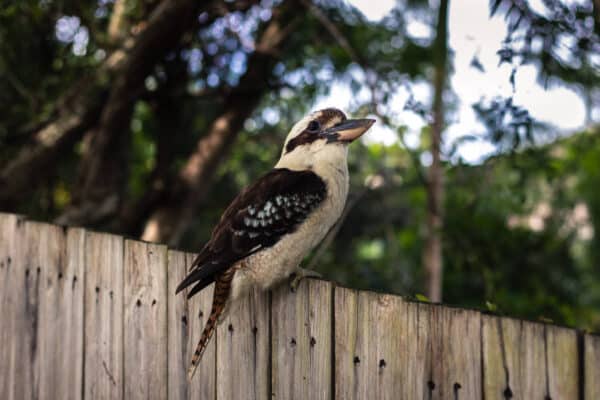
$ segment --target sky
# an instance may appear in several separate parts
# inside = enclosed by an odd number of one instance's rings
[[[506,33],[506,26],[502,18],[497,17],[489,19],[488,1],[480,0],[450,0],[449,21],[449,43],[454,52],[453,62],[455,71],[450,80],[451,86],[459,101],[457,113],[452,118],[452,123],[445,132],[445,140],[448,144],[454,139],[463,135],[483,132],[483,125],[478,122],[471,106],[483,97],[490,99],[496,96],[510,96],[513,90],[509,82],[512,66],[505,64],[499,67],[497,52]],[[585,119],[585,107],[583,101],[573,90],[563,87],[553,87],[547,90],[536,82],[537,72],[534,66],[523,66],[518,69],[515,78],[514,102],[528,110],[532,116],[538,120],[554,125],[562,132],[574,131],[583,127]],[[369,18],[375,21],[384,17],[395,4],[395,0],[347,0]],[[335,83],[329,95],[316,100],[315,109],[325,106],[335,106],[348,109],[353,96],[349,88],[341,83]],[[474,163],[480,162],[495,149],[490,143],[478,141],[462,144],[458,151],[464,161]],[[426,122],[409,111],[402,111],[398,117],[410,128],[407,137],[408,146],[418,143],[418,132]],[[389,144],[396,140],[395,134],[376,124],[365,138],[369,141],[377,141]],[[415,23],[407,27],[411,34],[427,36],[430,32],[428,27]],[[400,92],[392,101],[393,109],[402,110],[409,93]],[[429,93],[428,87],[415,87],[415,97],[428,103]],[[483,72],[470,65],[475,54],[485,68]],[[533,0],[532,7],[543,0]]]

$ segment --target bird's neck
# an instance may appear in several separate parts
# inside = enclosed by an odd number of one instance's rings
[[[276,164],[274,168],[285,168],[296,171],[311,170],[320,175],[329,175],[337,171],[347,175],[347,147],[343,145],[325,145],[324,147],[314,146],[303,146],[283,155]]]
[[[284,154],[275,166],[275,168],[285,168],[296,171],[312,171],[324,180],[329,190],[337,196],[345,198],[348,191],[349,177],[347,162],[347,147],[341,145],[337,146],[333,146],[317,151],[313,151],[309,148],[305,149],[297,149],[290,153]]]

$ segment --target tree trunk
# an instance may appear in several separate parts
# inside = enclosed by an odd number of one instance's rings
[[[150,17],[143,31],[137,36],[121,62],[122,66],[114,78],[110,94],[101,116],[99,125],[90,131],[89,142],[80,164],[78,184],[74,191],[73,201],[57,220],[59,224],[93,224],[115,215],[120,206],[127,176],[127,156],[129,148],[130,134],[129,125],[135,103],[144,89],[145,79],[164,54],[178,43],[182,36],[194,23],[199,3],[193,0],[166,0],[159,4]]]
[[[444,101],[443,97],[448,72],[447,68],[448,38],[447,27],[448,5],[449,0],[440,0],[437,25],[437,32],[434,47],[434,61],[435,65],[434,80],[434,96],[432,109],[433,119],[431,127],[431,147],[432,163],[429,168],[427,188],[426,233],[425,244],[423,252],[423,260],[426,276],[426,291],[430,300],[436,302],[442,302],[442,274],[443,270],[442,247],[443,205],[444,198],[443,169],[441,162],[441,148],[442,134],[444,127]]]
[[[108,27],[108,39],[111,45],[118,45],[127,36],[127,29],[129,25],[127,19],[127,13],[128,9],[131,5],[131,0],[115,0]]]
[[[274,11],[271,19],[256,41],[255,50],[248,60],[246,73],[242,77],[238,85],[229,92],[224,101],[223,111],[212,123],[207,132],[198,142],[196,148],[179,173],[175,184],[164,204],[154,211],[146,223],[142,235],[142,240],[166,243],[173,245],[177,244],[189,226],[193,213],[208,191],[214,174],[219,164],[243,127],[243,123],[253,112],[268,89],[268,81],[272,76],[272,71],[284,41],[292,31],[294,26],[291,22],[295,17],[295,2],[287,1],[278,6]]]
[[[98,121],[106,95],[106,88],[94,77],[86,77],[77,83],[71,91],[61,100],[56,112],[56,117],[32,133],[32,139],[22,147],[15,157],[2,167],[0,174],[0,208],[8,210],[14,209],[20,200],[27,197],[38,185],[50,176],[58,164],[57,160],[72,148],[75,143],[79,141],[87,129],[91,128]]]
[[[122,46],[116,50],[89,76],[84,77],[73,85],[64,98],[58,101],[54,118],[32,134],[32,141],[20,150],[16,157],[3,167],[0,173],[0,207],[11,210],[19,200],[25,197],[54,171],[59,163],[56,161],[76,143],[95,125],[102,114],[104,129],[110,128],[110,115],[116,116],[123,115],[127,110],[126,102],[118,98],[119,105],[106,108],[107,91],[111,82],[111,76],[135,75],[149,69],[149,60],[156,60],[156,56],[167,47],[173,45],[165,40],[162,34],[181,30],[182,21],[194,17],[191,12],[198,2],[191,0],[166,0],[160,4],[143,31],[124,40]],[[121,94],[133,85],[118,79]],[[117,97],[114,89],[111,94],[112,101]],[[213,3],[203,5],[207,8],[213,7]],[[131,99],[128,92],[123,98]],[[70,218],[64,218],[62,222],[69,222]],[[104,152],[98,157],[104,157]]]

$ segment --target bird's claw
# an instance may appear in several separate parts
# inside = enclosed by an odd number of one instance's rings
[[[299,269],[295,271],[292,275],[293,277],[290,283],[290,288],[294,293],[297,289],[300,283],[304,278],[311,277],[318,278],[322,278],[321,274],[317,272],[312,270],[304,269],[299,268]]]

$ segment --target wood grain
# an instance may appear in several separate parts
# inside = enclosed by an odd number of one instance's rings
[[[166,399],[167,393],[167,246],[126,240],[124,250],[124,345],[128,355],[124,359],[124,399]]]
[[[255,291],[232,306],[228,315],[219,325],[192,382],[187,382],[186,370],[211,308],[213,287],[208,287],[189,301],[174,292],[195,255],[169,250],[164,246],[128,240],[115,236],[27,221],[19,217],[0,213],[0,343],[0,399],[122,399],[151,398],[228,400],[233,399],[457,399],[600,399],[600,336],[578,335],[575,330],[539,323],[485,315],[476,311],[407,301],[397,296],[336,287],[325,281],[305,280],[293,294],[285,283],[271,294]]]
[[[584,379],[584,400],[600,399],[600,336],[587,334],[584,337],[584,366],[585,370]]]
[[[332,289],[332,283],[319,280],[306,279],[301,282],[296,292],[292,292],[286,283],[273,292],[271,311],[272,325],[272,397],[281,400],[304,399],[330,399],[332,394]]]
[[[36,224],[35,228],[39,233],[36,264],[42,266],[41,271],[39,327],[41,333],[39,342],[40,362],[40,381],[38,397],[42,399],[80,399],[83,376],[83,289],[82,284],[84,277],[84,244],[85,234],[82,229],[73,229],[67,230],[56,226],[44,224]]]
[[[366,398],[389,399],[472,399],[481,398],[480,315],[473,311],[407,302],[396,296],[339,288],[335,288],[335,394],[338,399],[361,399]]]
[[[402,364],[402,351],[404,346],[402,315],[405,307],[400,297],[369,292],[360,292],[349,289],[335,287],[335,396],[339,399],[362,399],[366,398],[389,399],[404,399],[406,370]]]
[[[432,305],[428,307],[424,304],[419,307],[429,308],[430,315],[431,355],[430,377],[427,383],[427,388],[431,394],[431,399],[476,399],[482,397],[481,388],[482,375],[481,366],[481,315],[476,311]]]
[[[18,254],[19,247],[17,245],[20,241],[22,233],[20,218],[16,215],[0,213],[0,314],[3,320],[0,326],[0,372],[0,399],[13,399],[14,395],[17,363],[17,349],[20,345],[21,330],[26,328],[21,320],[19,313],[25,309],[25,298],[20,290],[23,288],[25,279],[23,265],[24,261]]]
[[[210,312],[214,284],[209,286],[189,300],[186,299],[187,290],[175,296],[176,287],[184,277],[195,255],[171,250],[168,254],[168,299],[169,359],[168,363],[169,379],[168,399],[205,399],[209,400],[215,398],[215,383],[216,346],[214,337],[208,345],[198,369],[191,383],[187,379],[187,371],[193,353]]]
[[[486,398],[525,398],[578,399],[578,366],[577,339],[575,331],[553,326],[513,319],[490,316],[483,316],[483,328],[482,337],[484,361],[484,391]]]
[[[39,320],[40,298],[39,292],[41,283],[42,266],[37,263],[37,245],[39,241],[39,231],[36,223],[27,222],[17,223],[14,246],[16,255],[11,275],[10,285],[15,306],[13,325],[14,329],[11,345],[10,370],[10,387],[8,399],[36,399],[39,392]]]
[[[84,292],[85,314],[84,341],[85,345],[84,368],[84,397],[88,399],[105,399],[118,400],[123,399],[123,358],[132,356],[129,352],[124,357],[123,333],[123,238],[115,235],[86,232],[85,245],[85,287]]]
[[[270,360],[269,293],[256,290],[253,290],[250,294],[237,300],[230,310],[227,317],[218,325],[216,337],[217,352],[216,391],[218,400],[235,400],[239,399],[254,400],[262,400],[269,397],[270,375]]]

